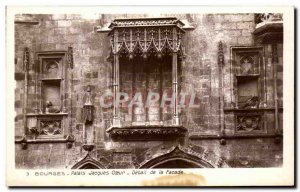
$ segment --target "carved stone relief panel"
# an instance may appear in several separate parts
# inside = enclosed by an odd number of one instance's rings
[[[47,135],[51,136],[54,135],[58,135],[62,134],[61,125],[61,121],[59,120],[41,120],[40,123],[40,135]]]
[[[236,114],[236,133],[241,133],[246,132],[250,133],[252,132],[256,133],[259,132],[263,132],[265,131],[264,126],[262,115],[263,114],[257,113],[238,113],[240,114]]]
[[[38,118],[38,136],[41,137],[45,137],[50,136],[48,137],[58,136],[62,136],[63,134],[63,118],[59,116],[48,117]]]

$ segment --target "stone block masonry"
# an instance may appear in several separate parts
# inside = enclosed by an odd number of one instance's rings
[[[71,14],[57,14],[52,15],[42,14],[38,15],[17,15],[16,20],[20,18],[39,22],[35,25],[20,23],[15,23],[15,78],[16,82],[15,97],[15,135],[18,140],[28,133],[28,127],[24,126],[26,119],[23,115],[35,113],[34,108],[42,98],[38,93],[36,76],[42,72],[36,69],[41,65],[37,57],[37,53],[62,51],[67,52],[69,46],[73,48],[73,67],[66,70],[68,82],[65,90],[70,90],[62,95],[67,108],[68,127],[62,129],[70,131],[75,140],[71,148],[66,147],[66,143],[60,142],[39,143],[29,144],[26,150],[22,149],[21,144],[16,143],[16,168],[70,168],[88,153],[82,149],[86,134],[96,147],[91,154],[108,168],[134,168],[139,162],[146,162],[148,158],[165,154],[172,155],[172,146],[167,150],[167,146],[185,145],[192,144],[210,150],[227,161],[228,165],[232,167],[277,167],[282,165],[282,144],[275,145],[272,137],[261,138],[259,134],[271,135],[275,134],[274,127],[275,118],[273,113],[275,93],[274,88],[274,65],[277,64],[277,94],[280,108],[282,108],[283,86],[283,44],[279,42],[276,46],[276,54],[278,62],[274,63],[274,47],[255,43],[253,35],[255,28],[254,14],[168,14],[163,16],[176,17],[180,20],[188,20],[194,29],[186,31],[183,38],[185,56],[183,60],[178,59],[178,65],[179,93],[196,94],[196,100],[200,107],[195,109],[184,108],[180,110],[181,125],[187,129],[187,133],[184,139],[174,141],[120,142],[114,142],[106,131],[112,126],[113,108],[101,108],[100,103],[100,97],[105,93],[113,91],[113,65],[110,57],[110,39],[107,33],[100,33],[96,30],[98,26],[102,27],[119,18],[138,18],[151,17],[150,15],[110,14],[106,15],[100,14],[92,18],[88,18],[83,15]],[[237,89],[234,83],[235,79],[231,48],[236,47],[254,47],[262,46],[264,50],[262,57],[265,61],[266,77],[259,80],[267,90],[263,97],[271,109],[264,113],[266,132],[256,134],[252,134],[250,138],[235,137],[228,139],[226,145],[220,145],[220,139],[223,134],[232,136],[236,136],[237,121],[233,101]],[[140,92],[145,93],[149,91],[165,91],[172,93],[173,82],[171,61],[154,59],[150,66],[143,66],[148,62],[140,61],[133,64],[132,60],[120,58],[120,90],[131,93]],[[131,126],[137,122],[144,125],[146,121],[156,125],[165,120],[162,124],[168,126],[172,125],[172,109],[161,110],[158,106],[153,105],[148,108],[137,108],[131,109],[125,106],[121,107],[120,112],[122,120],[126,126]],[[91,90],[93,101],[93,122],[85,127],[83,106],[85,102],[88,86]],[[218,61],[218,44],[221,40],[223,44],[224,64],[221,71]],[[24,47],[29,48],[29,67],[27,73],[23,67]],[[225,111],[220,107],[224,98],[224,107],[228,110],[224,116],[224,133],[221,132],[222,121],[221,115]],[[282,129],[282,117],[279,124]],[[199,139],[190,139],[196,135]],[[34,136],[28,135],[29,140]],[[154,150],[158,155],[152,154]]]

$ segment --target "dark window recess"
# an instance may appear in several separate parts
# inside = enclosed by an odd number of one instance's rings
[[[147,60],[143,59],[144,58],[138,56],[130,60],[126,57],[120,57],[120,91],[129,94],[130,101],[137,93],[140,93],[142,97],[144,106],[133,105],[133,108],[129,107],[129,102],[123,103],[120,107],[120,112],[124,123],[127,124],[138,125],[147,122],[151,124],[160,124],[160,121],[164,121],[171,120],[172,115],[172,110],[167,101],[164,108],[160,108],[161,98],[163,93],[167,91],[168,97],[172,96],[172,59],[170,55],[166,55],[161,58],[153,57],[149,56]],[[150,103],[149,107],[145,107],[146,100],[149,92],[153,92],[160,95],[160,100],[154,103]]]

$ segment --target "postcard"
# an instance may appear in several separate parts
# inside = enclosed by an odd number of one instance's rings
[[[187,6],[104,6],[68,7],[8,6],[6,16],[7,85],[6,94],[7,101],[6,136],[7,141],[6,168],[7,186],[15,186],[188,186],[294,186],[294,180],[294,7],[229,7]]]

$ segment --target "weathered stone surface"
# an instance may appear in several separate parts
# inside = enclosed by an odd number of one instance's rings
[[[33,18],[39,20],[41,24],[31,26],[15,24],[15,77],[16,81],[15,100],[15,135],[21,137],[25,134],[23,114],[25,75],[23,67],[23,49],[28,46],[30,53],[30,61],[27,102],[26,108],[28,112],[34,112],[34,107],[43,99],[39,96],[35,98],[35,76],[39,63],[35,59],[35,53],[43,51],[67,51],[69,46],[73,48],[73,69],[68,71],[67,79],[69,83],[65,90],[71,89],[64,96],[62,100],[67,106],[69,125],[64,129],[71,130],[75,140],[72,147],[68,150],[65,143],[50,143],[28,144],[27,150],[22,150],[21,144],[16,144],[16,167],[21,168],[70,168],[87,153],[82,149],[84,125],[83,112],[84,94],[89,84],[92,90],[94,101],[94,124],[87,129],[89,137],[94,136],[96,147],[92,154],[93,157],[107,159],[106,168],[134,168],[135,159],[139,154],[163,144],[177,145],[176,141],[118,142],[112,142],[105,131],[111,126],[113,114],[113,108],[100,108],[100,98],[103,93],[113,90],[113,71],[112,64],[107,59],[110,52],[109,46],[110,40],[106,33],[95,33],[95,27],[100,23],[107,23],[124,16],[124,15],[101,15],[96,19],[86,18],[82,15],[70,14],[56,14],[54,15],[37,15]],[[186,32],[184,39],[184,45],[186,57],[181,64],[180,79],[180,91],[189,94],[196,93],[196,101],[201,107],[194,109],[180,109],[183,126],[188,129],[188,135],[222,135],[220,128],[221,101],[220,97],[222,92],[224,99],[224,107],[233,109],[235,100],[234,96],[237,92],[234,82],[235,77],[232,73],[231,46],[255,46],[252,34],[255,26],[254,19],[254,14],[174,14],[179,19],[188,19],[195,25],[195,29]],[[282,165],[282,145],[275,145],[272,138],[253,138],[248,139],[234,139],[226,140],[226,145],[220,145],[218,138],[191,141],[196,145],[212,151],[227,161],[229,166],[236,167],[274,167]],[[145,68],[136,68],[135,74],[130,67],[121,69],[127,72],[119,76],[124,86],[124,91],[131,91],[134,87],[136,91],[146,92],[145,77]],[[273,77],[274,67],[272,57],[272,45],[265,45],[265,54],[267,71],[266,84],[266,98],[268,106],[274,106],[274,81]],[[123,119],[128,123],[137,120],[145,124],[145,110],[131,110],[125,107],[121,109]],[[283,59],[282,54],[283,50],[282,43],[277,45],[278,63],[277,67],[278,77],[278,96],[282,106],[283,87],[282,83]],[[235,112],[226,112],[224,116],[225,135],[234,135],[236,126]],[[221,87],[218,60],[218,41],[222,41],[224,46],[223,87]],[[166,67],[163,76],[163,87],[170,93],[172,89],[172,72],[170,67]],[[148,88],[152,90],[158,90],[160,73],[151,70],[149,77],[151,84]],[[267,134],[274,134],[274,112],[267,112],[266,119]],[[163,111],[164,125],[171,125],[173,112],[170,108]],[[159,123],[158,108],[153,107],[149,109],[151,113],[151,118]],[[129,148],[130,152],[112,152],[112,149],[120,149]],[[131,82],[134,74],[138,80],[134,86]],[[125,15],[127,17],[146,17],[143,15]],[[169,62],[161,62],[166,66]],[[282,129],[282,113],[280,123]]]

